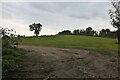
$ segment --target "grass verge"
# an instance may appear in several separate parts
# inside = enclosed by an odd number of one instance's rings
[[[11,47],[8,48],[4,47],[2,49],[2,73],[3,79],[7,74],[9,72],[16,71],[20,69],[21,69],[21,64],[20,63],[25,55],[23,54],[25,54],[25,50]]]

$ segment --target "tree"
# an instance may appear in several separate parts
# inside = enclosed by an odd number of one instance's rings
[[[120,44],[120,1],[118,0],[114,0],[110,3],[112,3],[113,9],[109,10],[109,14],[111,19],[111,23],[113,26],[113,27],[117,28],[117,32],[118,44]]]
[[[111,34],[111,33],[110,29],[107,28],[106,31],[106,37],[112,37],[110,36]]]
[[[90,36],[92,31],[92,29],[93,28],[89,27],[87,28],[86,29],[86,35]]]
[[[85,30],[84,29],[80,29],[80,35],[86,35],[85,32]]]
[[[97,36],[98,38],[98,34],[97,31],[92,30],[90,34],[90,36]]]
[[[79,35],[80,33],[79,29],[75,29],[73,32],[74,35]]]
[[[106,30],[104,29],[103,28],[100,32],[99,36],[102,37],[106,37]]]
[[[2,37],[2,46],[5,47],[9,47],[14,46],[15,48],[18,44],[18,38],[16,38],[17,34],[16,36],[16,31],[15,31],[12,29],[4,28],[0,27],[0,37]]]
[[[70,35],[71,33],[71,31],[69,30],[65,30],[61,32],[58,32],[57,36],[58,35]]]
[[[111,39],[112,38],[116,38],[117,36],[117,32],[115,31],[111,31],[110,34]]]
[[[3,37],[9,34],[8,31],[11,31],[6,28],[2,28],[0,25],[0,36]]]
[[[110,29],[107,28],[106,31],[108,33],[112,32],[110,30]]]
[[[29,25],[30,31],[34,31],[34,33],[37,37],[38,36],[42,28],[42,26],[39,22],[38,24],[36,23],[31,24],[33,25]]]

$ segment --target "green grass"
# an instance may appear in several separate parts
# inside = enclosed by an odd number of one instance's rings
[[[3,47],[2,50],[2,74],[4,78],[6,76],[8,72],[19,70],[21,66],[20,62],[21,62],[24,56],[25,52],[25,50],[20,49],[11,47],[7,48],[9,47]]]
[[[29,45],[42,46],[46,46],[57,47],[70,48],[74,48],[89,49],[103,51],[116,51],[118,50],[117,39],[106,38],[96,37],[85,36],[73,35],[60,35],[56,36],[48,36],[44,37],[46,36],[42,37],[30,37],[22,38],[22,42],[21,45]]]

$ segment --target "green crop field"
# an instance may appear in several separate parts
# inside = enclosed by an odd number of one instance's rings
[[[21,45],[30,45],[41,46],[45,46],[58,47],[69,48],[73,48],[88,49],[94,50],[105,51],[116,51],[118,50],[117,39],[106,38],[96,37],[85,36],[73,35],[59,35],[57,36],[52,36],[36,37],[28,37],[22,38],[22,41]]]

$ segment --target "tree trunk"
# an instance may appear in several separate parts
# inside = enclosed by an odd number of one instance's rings
[[[38,35],[39,34],[35,34],[36,38]]]
[[[120,44],[120,30],[119,28],[117,32],[118,44]]]
[[[118,28],[117,32],[118,44],[118,52],[120,55],[120,28]]]

